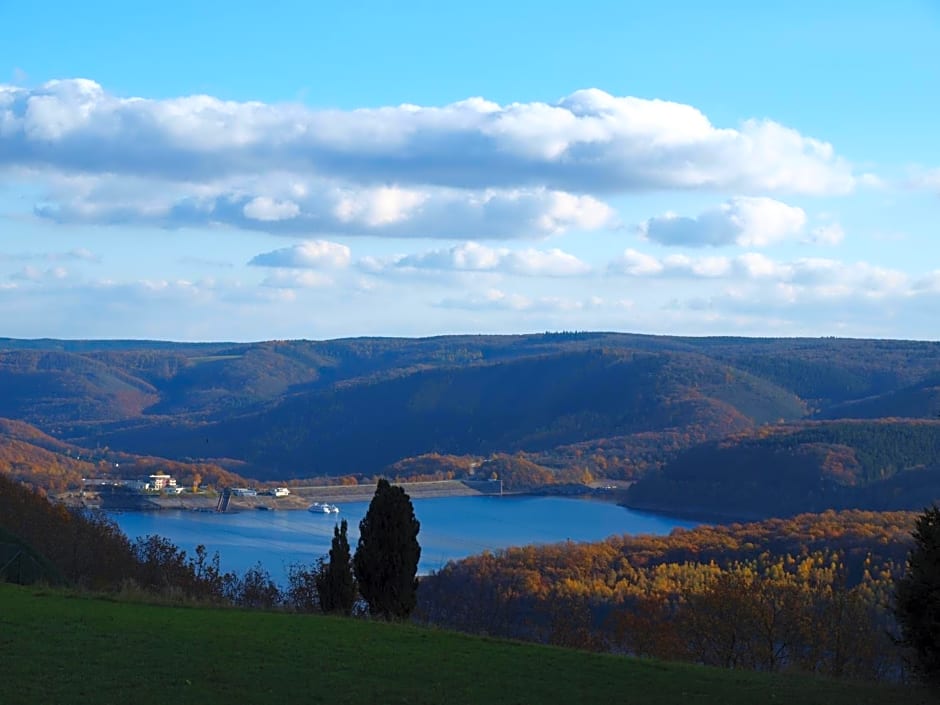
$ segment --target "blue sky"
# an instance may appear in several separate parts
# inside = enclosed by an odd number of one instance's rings
[[[825,335],[935,339],[940,290],[940,138],[940,4],[932,0],[766,3],[722,2],[305,3],[272,1],[264,3],[2,3],[0,55],[0,336],[224,340],[592,329],[695,335]]]

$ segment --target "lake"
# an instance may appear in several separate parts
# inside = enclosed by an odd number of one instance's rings
[[[567,541],[596,541],[615,534],[667,534],[674,528],[698,526],[699,522],[630,510],[610,503],[577,499],[533,496],[472,496],[465,497],[422,499],[414,502],[416,516],[422,525],[418,538],[422,550],[419,572],[426,573],[438,569],[450,560],[513,546]],[[211,555],[218,551],[223,570],[241,573],[259,562],[282,586],[286,583],[287,567],[295,562],[310,563],[329,552],[334,524],[345,518],[348,522],[349,542],[354,552],[358,537],[358,524],[368,508],[368,501],[338,504],[341,514],[315,514],[305,511],[246,511],[222,514],[176,510],[118,513],[111,516],[131,539],[152,534],[163,535],[192,556],[197,545],[204,544]]]

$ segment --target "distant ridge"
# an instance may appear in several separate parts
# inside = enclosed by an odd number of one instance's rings
[[[250,343],[183,343],[124,340],[0,340],[0,416],[29,423],[53,439],[82,447],[196,462],[220,463],[262,480],[349,474],[372,476],[407,458],[433,454],[481,458],[494,453],[521,453],[547,470],[572,469],[603,477],[636,479],[657,471],[700,442],[716,442],[779,424],[843,418],[935,418],[940,411],[940,342],[818,338],[761,338],[654,336],[606,332],[572,331],[509,336],[465,335],[412,338],[364,337],[321,341],[279,340]]]

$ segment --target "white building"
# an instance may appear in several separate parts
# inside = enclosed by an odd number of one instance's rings
[[[157,473],[149,475],[149,484],[151,489],[159,491],[167,487],[176,487],[176,479],[167,474]]]

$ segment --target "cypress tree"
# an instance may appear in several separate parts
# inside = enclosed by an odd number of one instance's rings
[[[940,684],[940,509],[935,505],[918,517],[913,534],[915,544],[909,555],[906,573],[897,583],[895,593],[895,615],[900,626],[902,643],[911,648],[917,660],[917,667],[923,677],[935,684]]]
[[[316,582],[321,610],[326,613],[338,613],[350,616],[356,597],[356,587],[351,565],[350,549],[347,536],[347,522],[344,518],[339,525],[334,527],[334,534],[329,555],[329,562],[321,562],[318,568]]]
[[[420,528],[410,498],[401,487],[390,485],[386,479],[380,479],[366,515],[360,523],[360,535],[354,559],[354,567],[360,593],[367,603],[371,614],[386,619],[406,619],[416,606],[417,581],[416,576],[421,550],[417,538]]]

